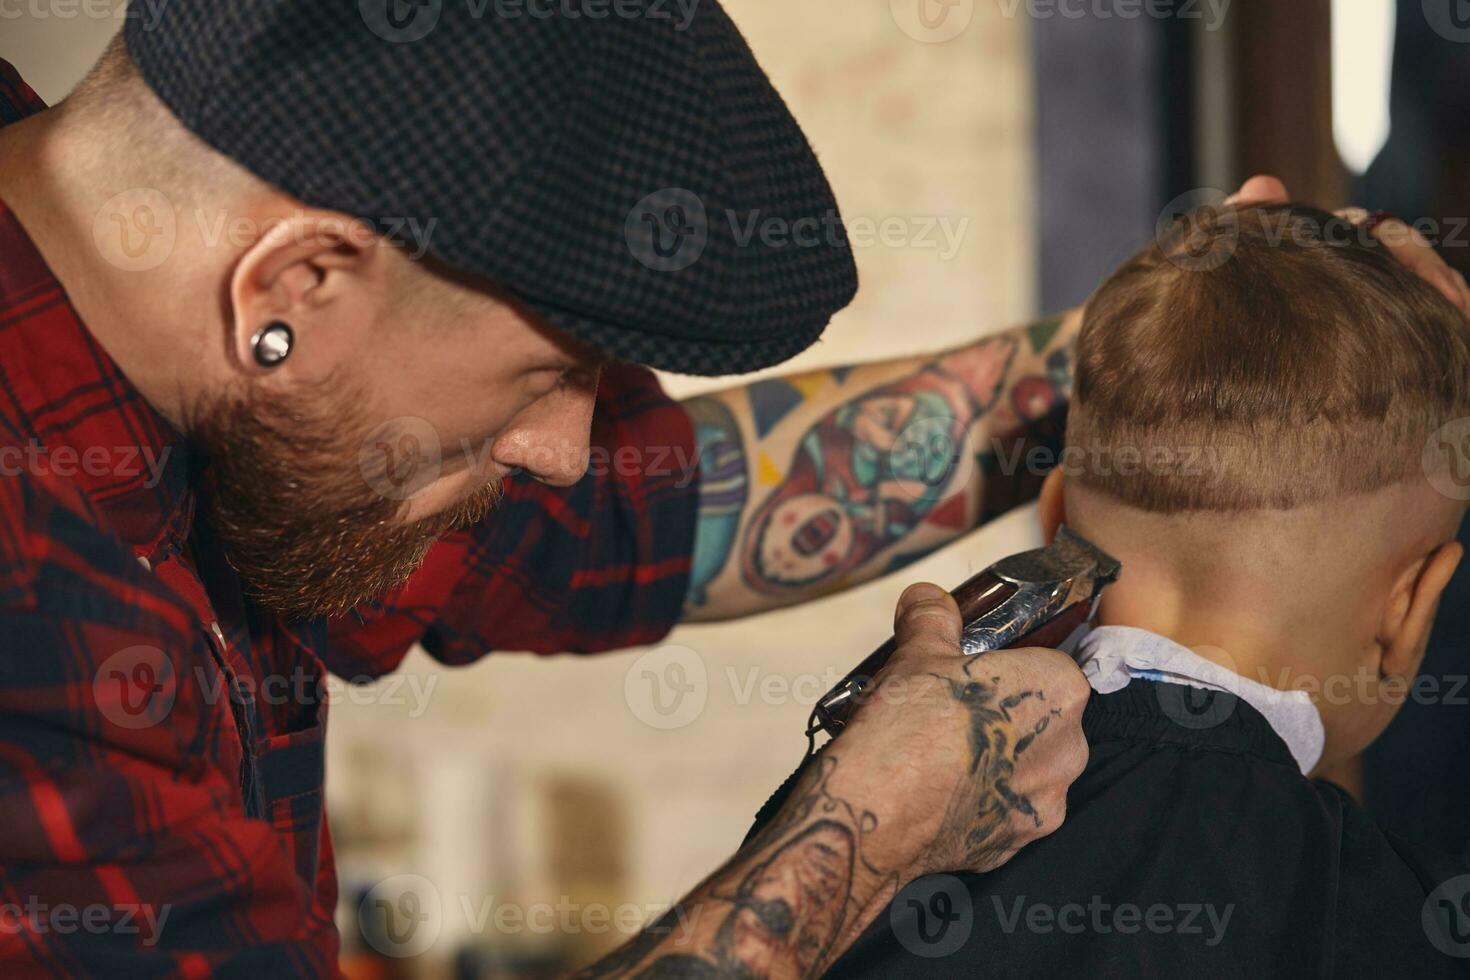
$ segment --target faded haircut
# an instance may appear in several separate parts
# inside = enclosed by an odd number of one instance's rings
[[[1184,217],[1114,273],[1090,299],[1077,349],[1076,382],[1064,460],[1070,478],[1132,506],[1157,513],[1286,509],[1375,490],[1425,475],[1425,443],[1444,425],[1470,415],[1470,325],[1457,309],[1361,229],[1312,207],[1210,208]]]
[[[260,182],[229,158],[203,143],[189,131],[151,90],[132,61],[120,30],[112,39],[92,68],[56,109],[65,124],[82,128],[99,141],[99,153],[114,171],[128,179],[191,203],[260,186]]]

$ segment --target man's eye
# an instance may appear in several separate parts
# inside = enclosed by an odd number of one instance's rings
[[[595,389],[599,382],[602,369],[600,365],[578,366],[567,369],[564,373],[563,384],[568,384]]]
[[[566,383],[567,371],[560,369],[545,369],[534,372],[530,379],[528,387],[536,397],[541,397],[556,391]]]

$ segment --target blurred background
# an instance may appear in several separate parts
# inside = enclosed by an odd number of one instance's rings
[[[1453,264],[1469,272],[1470,147],[1470,2],[1464,0],[728,0],[725,4],[806,130],[829,173],[849,226],[899,230],[856,241],[863,291],[817,347],[781,370],[857,362],[948,346],[1081,302],[1101,278],[1173,214],[1222,196],[1253,172],[1277,173],[1301,200],[1333,208],[1353,201],[1420,220]],[[893,605],[905,584],[924,578],[951,586],[1000,556],[1037,543],[1034,514],[1025,508],[898,576],[806,607],[729,625],[679,628],[660,648],[589,658],[495,654],[471,669],[448,671],[416,653],[399,675],[368,688],[336,687],[330,732],[329,804],[340,872],[345,965],[358,977],[532,977],[556,975],[617,945],[729,857],[757,808],[800,758],[810,704],[890,631]],[[1369,763],[1369,794],[1388,825],[1463,850],[1470,752],[1470,706],[1408,707]],[[49,103],[62,98],[121,25],[126,6],[113,0],[0,0],[0,51]],[[1426,670],[1464,676],[1470,597],[1463,575],[1448,600]],[[411,943],[375,930],[363,908],[412,896],[422,922]],[[668,662],[671,645],[688,670],[675,708],[651,701],[646,672]],[[729,383],[666,379],[677,397]]]

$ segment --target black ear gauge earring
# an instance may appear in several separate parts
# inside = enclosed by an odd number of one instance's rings
[[[294,333],[289,325],[280,321],[274,321],[252,336],[251,345],[255,360],[261,367],[274,368],[283,363],[290,355],[294,342]]]

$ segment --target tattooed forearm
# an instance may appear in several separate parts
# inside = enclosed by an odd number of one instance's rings
[[[961,655],[959,611],[931,586],[929,599],[913,588],[897,612],[894,653],[841,733],[807,761],[762,811],[763,822],[735,858],[678,905],[679,934],[670,936],[669,920],[584,975],[626,977],[805,978],[819,975],[844,953],[900,891],[916,878],[939,871],[989,871],[1058,824],[1066,789],[1086,755],[1079,722],[1090,688],[1061,653],[1003,650],[968,658]]]
[[[896,891],[896,878],[871,863],[864,843],[879,825],[877,816],[830,792],[829,780],[839,763],[834,755],[823,753],[780,815],[724,870],[710,879],[677,908],[684,935],[676,935],[672,913],[630,944],[579,976],[583,977],[704,978],[815,977],[836,954],[840,938],[871,918],[871,912]]]
[[[983,522],[1003,499],[1018,504],[1036,491],[1025,461],[1003,455],[1030,433],[1059,419],[1071,390],[1071,349],[1078,323],[1070,316],[1018,329],[939,356],[769,380],[687,402],[700,450],[701,502],[687,606],[691,618],[712,619],[743,614],[820,595],[899,568]]]
[[[582,978],[802,978],[818,976],[833,963],[905,885],[922,873],[994,867],[1035,833],[1043,821],[1029,795],[1014,788],[1021,758],[1060,713],[1042,688],[1009,689],[982,656],[961,661],[957,655],[952,669],[917,675],[938,697],[925,701],[917,689],[906,689],[917,700],[905,703],[936,708],[941,724],[923,744],[945,762],[919,780],[919,801],[884,775],[873,783],[870,768],[850,761],[845,771],[837,753],[847,747],[841,738],[824,747],[802,774],[788,800],[736,858],[642,936],[585,973]],[[884,822],[868,805],[849,796],[855,780],[861,800],[883,800]],[[934,741],[950,741],[957,752],[938,750]],[[902,797],[908,807],[893,811],[893,796]]]

